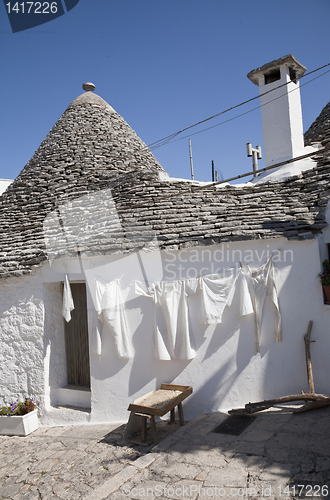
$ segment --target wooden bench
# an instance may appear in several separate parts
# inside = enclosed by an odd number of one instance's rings
[[[182,401],[188,397],[193,391],[192,387],[172,384],[162,384],[160,389],[154,392],[152,392],[141,397],[129,405],[128,409],[131,413],[131,416],[134,415],[141,417],[142,421],[141,436],[141,441],[146,443],[147,421],[149,419],[154,443],[158,443],[158,438],[155,420],[155,416],[164,416],[166,413],[171,412],[170,419],[171,424],[175,422],[175,408],[177,405],[178,409],[179,421],[180,425],[184,425],[184,418],[182,405]]]

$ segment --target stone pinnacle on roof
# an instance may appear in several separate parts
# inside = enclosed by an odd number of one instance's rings
[[[88,91],[94,91],[95,89],[95,85],[93,83],[89,82],[84,82],[82,86],[83,90]]]

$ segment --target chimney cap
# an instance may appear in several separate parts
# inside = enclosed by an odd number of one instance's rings
[[[307,68],[300,63],[291,53],[287,55],[266,64],[260,67],[249,72],[247,76],[255,85],[259,85],[259,77],[266,74],[271,71],[275,69],[279,69],[280,66],[285,65],[292,68],[296,73],[297,79],[301,78],[305,72]]]
[[[82,87],[86,92],[89,91],[93,91],[95,90],[95,86],[94,84],[90,82],[85,82],[87,83],[83,83]]]

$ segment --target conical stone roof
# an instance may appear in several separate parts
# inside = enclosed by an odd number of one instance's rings
[[[160,173],[167,174],[144,143],[115,110],[99,96],[89,91],[76,98],[68,107],[45,138],[36,152],[14,181],[0,197],[0,275],[20,275],[30,271],[33,264],[37,264],[46,259],[43,229],[43,223],[47,215],[66,201],[80,197],[90,192],[108,188],[111,183],[137,182],[144,177],[154,177],[158,179]]]
[[[317,143],[321,143],[325,145],[330,142],[330,101],[323,109],[320,114],[307,131],[304,135],[305,145],[309,145]]]

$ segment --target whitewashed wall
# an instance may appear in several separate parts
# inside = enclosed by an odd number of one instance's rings
[[[280,307],[283,321],[282,342],[277,344],[274,339],[274,317],[271,305],[267,303],[261,337],[261,353],[256,355],[255,346],[254,319],[252,315],[240,320],[227,308],[222,324],[206,327],[199,324],[196,315],[196,304],[192,298],[192,332],[198,349],[196,358],[191,361],[161,361],[154,359],[152,351],[152,302],[144,297],[127,302],[127,312],[136,355],[133,360],[126,362],[117,360],[111,337],[104,338],[104,348],[101,359],[92,354],[92,420],[126,420],[128,403],[145,392],[159,388],[162,381],[193,385],[194,393],[185,403],[185,412],[188,419],[202,412],[209,412],[242,406],[247,402],[299,392],[308,388],[307,384],[303,336],[306,332],[309,319],[314,321],[312,353],[316,391],[329,393],[330,368],[328,362],[330,347],[330,333],[329,328],[330,310],[324,307],[321,287],[317,278],[320,266],[318,245],[316,241],[292,242],[275,240],[267,247],[262,243],[228,245],[228,249],[244,250],[248,248],[257,251],[277,249],[279,245],[285,250],[292,250],[292,261],[274,263],[279,272],[278,281]],[[180,262],[183,268],[189,269],[189,254],[195,257],[197,251],[189,250],[184,255],[188,262]],[[203,249],[200,249],[200,262],[194,262],[193,267],[208,267],[203,260]]]
[[[330,306],[323,305],[322,290],[317,276],[321,268],[320,248],[325,245],[328,236],[326,232],[320,243],[316,240],[292,241],[281,239],[226,244],[212,247],[162,253],[162,269],[159,265],[159,255],[151,253],[143,256],[147,277],[151,281],[160,279],[161,272],[168,279],[191,277],[200,273],[217,272],[237,264],[239,260],[257,267],[264,262],[271,251],[275,251],[275,263],[282,321],[282,343],[275,343],[273,308],[267,302],[262,329],[260,355],[255,352],[254,319],[252,315],[239,320],[228,308],[225,312],[222,324],[207,326],[197,323],[196,298],[190,298],[191,325],[197,352],[196,358],[190,361],[159,361],[153,357],[152,302],[146,298],[127,295],[127,315],[135,353],[134,358],[128,361],[117,359],[112,338],[109,334],[103,336],[102,356],[90,352],[92,405],[91,422],[126,421],[128,416],[127,408],[130,402],[147,392],[159,388],[163,381],[193,386],[194,392],[184,404],[186,418],[190,419],[201,412],[209,412],[243,406],[246,402],[306,391],[307,382],[303,336],[306,332],[309,320],[313,320],[312,339],[316,341],[311,346],[316,392],[330,394],[330,365],[328,361],[330,349]],[[61,313],[61,282],[63,274],[53,266],[44,268],[44,275],[39,271],[33,276],[3,280],[1,284],[0,323],[0,362],[1,402],[9,402],[17,397],[34,396],[48,409],[57,388],[66,385],[64,334]],[[136,256],[120,257],[113,263],[107,263],[108,280],[121,277],[127,292],[131,279],[141,279],[141,272],[135,262]],[[105,259],[85,260],[84,266],[94,267],[95,272],[104,271]],[[94,326],[94,305],[89,295],[88,300],[90,342]],[[80,279],[79,266],[75,263],[69,279]],[[66,270],[72,270],[67,261]],[[173,275],[174,269],[181,274]]]
[[[103,258],[83,261],[83,267],[93,267],[96,274],[109,279],[122,279],[124,292],[127,296],[126,311],[135,353],[134,358],[129,361],[118,359],[111,334],[104,335],[101,357],[90,351],[92,404],[91,421],[125,421],[128,416],[127,408],[130,402],[147,392],[158,389],[163,381],[193,386],[194,392],[184,404],[186,418],[191,418],[201,412],[209,412],[243,406],[246,402],[295,393],[308,389],[307,382],[303,336],[306,332],[309,320],[314,320],[312,338],[316,341],[311,347],[316,391],[329,394],[330,367],[328,361],[330,349],[330,307],[323,305],[322,289],[317,276],[320,271],[320,256],[318,240],[288,241],[284,239],[231,243],[206,248],[190,249],[166,253],[161,251],[162,265],[161,269],[158,252],[143,255],[146,274],[150,282],[159,280],[162,274],[168,280],[197,276],[202,272],[207,274],[237,265],[240,259],[255,268],[265,262],[270,252],[275,251],[275,263],[282,321],[282,343],[275,343],[274,332],[274,316],[272,306],[267,301],[261,336],[261,352],[257,355],[255,347],[254,315],[239,320],[227,307],[222,324],[207,326],[198,323],[197,315],[196,298],[190,297],[191,325],[194,339],[197,349],[197,357],[190,361],[161,361],[154,358],[152,346],[153,339],[152,316],[153,306],[151,300],[129,294],[132,279],[141,279],[141,273],[136,256],[126,257],[120,256],[112,263]],[[88,300],[90,339],[95,325],[94,306],[90,296]],[[45,278],[49,280],[60,274],[55,272],[54,264],[52,269],[45,270]],[[76,267],[76,273],[68,274],[71,280],[81,278]],[[66,269],[70,271],[70,263],[66,262]]]
[[[43,405],[45,392],[44,373],[44,359],[45,355],[43,335],[44,329],[44,317],[42,271],[38,271],[36,275],[17,278],[10,278],[1,280],[0,297],[0,405],[14,402],[17,398],[32,397]]]
[[[44,333],[44,368],[45,390],[45,404],[47,410],[50,406],[58,403],[57,396],[57,388],[64,387],[67,383],[64,326],[62,312],[62,285],[59,281],[55,283],[44,283],[44,308],[45,312]]]
[[[0,195],[2,194],[13,181],[14,180],[4,179],[0,179]]]
[[[40,416],[45,408],[49,408],[58,387],[63,387],[66,383],[66,368],[63,318],[61,313],[62,307],[62,283],[43,283],[43,272],[39,269],[34,275],[17,278],[10,278],[1,280],[0,309],[0,405],[12,403],[18,398],[22,400],[26,397],[30,397],[40,404]]]

